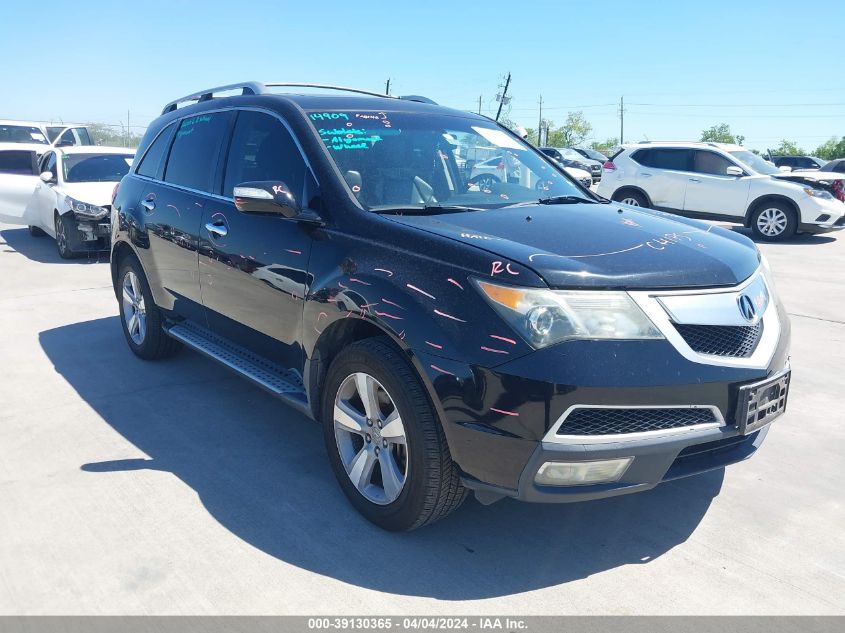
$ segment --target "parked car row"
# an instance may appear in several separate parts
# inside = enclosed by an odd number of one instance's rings
[[[588,150],[578,150],[567,148],[541,147],[540,151],[547,155],[566,167],[579,169],[587,172],[591,178],[591,184],[600,182],[602,174],[602,166],[604,161],[597,160],[584,154]]]
[[[35,144],[41,147],[61,147],[94,145],[87,126],[76,124],[61,124],[57,125],[34,121],[0,120],[0,143],[14,143]]]
[[[55,239],[59,255],[63,258],[72,258],[83,252],[108,250],[110,243],[110,221],[111,195],[116,185],[129,170],[134,156],[134,150],[97,146],[52,147],[48,145],[25,143],[0,143],[0,221],[28,226],[31,234],[36,237],[47,235]]]
[[[737,222],[749,227],[758,238],[764,240],[784,240],[799,232],[818,233],[845,229],[845,205],[840,197],[845,173],[813,171],[783,171],[741,146],[715,143],[644,142],[622,146],[604,166],[604,177],[597,190],[601,196],[633,206],[648,207],[694,218]]]

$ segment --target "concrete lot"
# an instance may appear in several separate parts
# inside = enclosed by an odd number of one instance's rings
[[[105,259],[59,260],[53,240],[32,238],[25,229],[0,225],[0,614],[484,614],[646,613],[663,614],[845,614],[845,415],[841,404],[845,369],[845,237],[801,237],[788,244],[762,246],[775,271],[779,291],[792,316],[794,375],[788,415],[777,422],[755,458],[721,471],[669,484],[647,493],[579,505],[535,506],[506,501],[485,508],[472,500],[448,520],[411,534],[387,534],[366,523],[345,501],[327,465],[319,429],[260,390],[191,351],[155,365],[135,359],[124,343]]]

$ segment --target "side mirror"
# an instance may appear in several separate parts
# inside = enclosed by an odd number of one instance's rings
[[[233,195],[235,205],[240,212],[247,213],[276,214],[288,218],[297,217],[301,212],[301,208],[286,184],[280,181],[260,181],[256,182],[244,182],[234,187]]]
[[[48,183],[54,182],[55,178],[53,173],[49,171],[45,171],[41,173],[40,174],[40,178],[43,182]]]
[[[778,167],[779,171],[784,172],[789,172],[793,171],[791,167],[787,166],[782,166]]]
[[[740,177],[744,175],[744,171],[739,166],[731,165],[726,168],[726,175]]]

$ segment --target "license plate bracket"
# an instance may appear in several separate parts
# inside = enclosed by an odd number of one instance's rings
[[[755,431],[782,415],[786,408],[788,394],[791,375],[791,370],[787,370],[765,380],[740,387],[738,393],[738,400],[736,420],[738,428],[741,434],[745,435]]]

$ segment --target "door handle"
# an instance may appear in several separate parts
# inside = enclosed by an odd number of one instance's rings
[[[700,179],[696,178],[689,178],[689,182],[700,183],[701,181]]]
[[[651,177],[652,175],[653,174],[643,172],[643,173],[639,174],[644,177]]]
[[[225,237],[228,232],[226,225],[222,223],[214,223],[210,222],[205,224],[206,230],[215,237]]]
[[[155,207],[154,196],[149,196],[143,200],[142,200],[141,204],[146,210],[146,211],[150,212],[154,211]]]

